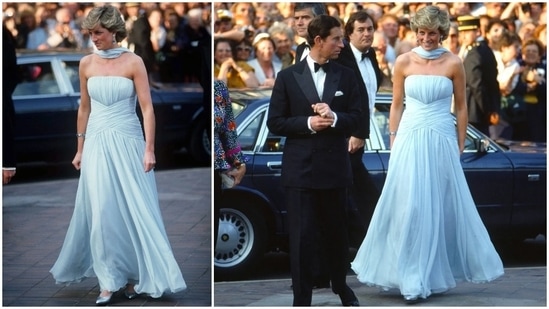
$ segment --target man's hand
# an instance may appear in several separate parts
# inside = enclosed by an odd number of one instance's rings
[[[312,104],[313,112],[324,118],[329,118],[333,119],[334,117],[333,113],[327,103],[315,103],[317,104]]]
[[[490,121],[489,119],[490,125],[496,125],[498,124],[500,119],[499,118],[499,114],[495,112],[491,114],[490,115]]]
[[[365,140],[363,139],[351,136],[349,140],[348,146],[348,150],[351,154],[356,152],[359,149],[365,146]]]
[[[314,116],[312,117],[311,118],[311,127],[314,131],[318,132],[323,130],[333,125],[334,119],[332,118],[327,118],[319,116]]]
[[[15,176],[16,172],[16,170],[3,170],[3,183],[4,185],[9,183],[10,182],[12,177]]]

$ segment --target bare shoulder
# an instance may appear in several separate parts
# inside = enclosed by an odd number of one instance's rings
[[[452,72],[457,73],[461,72],[464,70],[463,63],[462,59],[458,56],[454,54],[450,53],[449,54],[447,62],[448,63],[447,67],[449,67]]]
[[[457,55],[450,52],[449,52],[445,54],[447,54],[448,60],[452,62],[452,64],[458,64],[462,63],[462,59]]]
[[[143,62],[142,58],[136,54],[135,53],[127,52],[128,53],[124,53],[124,57],[125,61],[129,62],[129,64],[142,64]]]
[[[90,54],[83,56],[80,61],[79,65],[81,69],[83,68],[87,68],[92,62],[92,60],[93,54]]]
[[[400,64],[398,65],[402,65],[409,64],[411,60],[412,51],[408,51],[398,56],[397,57],[395,61],[395,65]]]

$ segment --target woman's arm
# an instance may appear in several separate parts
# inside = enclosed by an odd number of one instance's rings
[[[468,114],[466,100],[465,71],[464,67],[460,59],[457,56],[453,58],[452,69],[452,77],[454,92],[454,105],[455,109],[457,126],[458,144],[460,153],[462,153],[464,149],[464,145],[466,133],[468,122]]]
[[[389,124],[390,138],[390,147],[392,148],[393,143],[397,133],[399,124],[404,110],[403,100],[404,98],[404,69],[408,63],[408,56],[404,54],[396,58],[392,80],[393,84],[393,98],[392,103],[390,109]]]
[[[80,62],[79,68],[80,90],[80,103],[77,114],[77,132],[75,132],[77,139],[77,152],[72,162],[73,166],[78,170],[80,169],[81,165],[81,161],[85,138],[85,135],[88,121],[91,110],[90,99],[89,94],[87,88],[87,81],[88,77],[86,72],[91,60],[90,56],[82,58]]]
[[[132,55],[133,59],[132,64],[132,74],[138,100],[143,117],[143,122],[146,146],[145,144],[145,154],[143,160],[144,168],[145,172],[149,172],[155,166],[156,162],[154,151],[155,151],[155,119],[147,73],[144,63],[140,57]]]

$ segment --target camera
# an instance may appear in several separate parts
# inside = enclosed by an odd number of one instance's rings
[[[530,12],[530,3],[523,3],[521,6],[522,11],[526,13],[529,12]]]

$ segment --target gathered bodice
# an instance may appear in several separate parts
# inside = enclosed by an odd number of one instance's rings
[[[88,91],[91,101],[91,111],[86,132],[87,138],[91,137],[95,134],[109,130],[115,130],[126,135],[136,137],[142,137],[142,132],[140,123],[136,113],[136,102],[137,100],[135,88],[132,80],[121,76],[95,76],[88,79]]]
[[[453,85],[451,80],[445,76],[431,75],[412,75],[405,78],[406,108],[402,120],[399,126],[399,134],[413,129],[429,127],[438,128],[450,134],[455,133],[454,125],[451,114],[451,107],[453,91]]]

